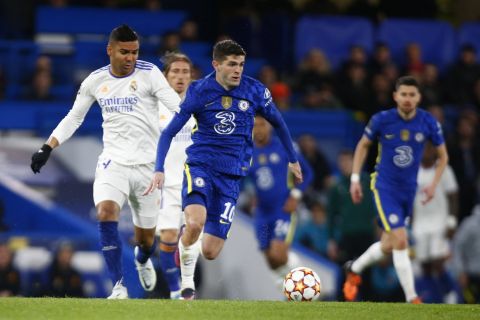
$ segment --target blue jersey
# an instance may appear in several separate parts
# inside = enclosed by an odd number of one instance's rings
[[[172,138],[179,131],[192,115],[196,118],[197,125],[192,134],[193,143],[187,150],[187,165],[202,165],[218,172],[238,176],[245,176],[249,170],[253,151],[252,133],[255,114],[260,114],[271,123],[276,130],[286,150],[289,162],[297,162],[296,154],[292,144],[289,132],[278,110],[273,103],[269,90],[258,81],[247,76],[242,76],[239,86],[227,91],[215,80],[215,72],[190,84],[184,101],[180,107],[180,112],[176,114],[166,129],[162,132],[157,151],[156,171],[164,171],[164,160]]]
[[[407,120],[403,119],[399,114],[397,108],[393,108],[388,110],[377,113],[373,115],[369,123],[365,129],[364,134],[371,140],[378,140],[379,146],[377,161],[374,178],[375,183],[377,187],[393,187],[405,189],[415,189],[417,185],[417,175],[423,152],[424,143],[428,139],[436,146],[443,144],[444,140],[440,124],[435,119],[430,113],[421,109],[417,109],[416,114],[413,119]]]
[[[255,146],[253,154],[252,169],[248,172],[254,183],[257,196],[257,202],[258,212],[262,212],[266,214],[275,214],[282,210],[282,208],[290,194],[290,191],[294,186],[292,174],[288,171],[288,159],[285,151],[278,139],[272,137],[269,143],[263,147]],[[303,191],[310,183],[312,179],[312,170],[301,154],[297,154],[303,173],[303,182],[295,187]]]

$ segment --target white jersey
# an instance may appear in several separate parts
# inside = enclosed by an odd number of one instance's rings
[[[166,157],[165,164],[164,163],[165,176],[164,187],[173,187],[182,188],[184,165],[187,157],[186,152],[186,148],[192,144],[191,135],[194,127],[196,123],[194,118],[192,116],[189,121],[184,126],[176,135],[173,139]],[[161,105],[160,110],[160,133],[165,129],[172,119],[174,114]]]
[[[447,166],[444,171],[435,192],[435,196],[427,204],[423,205],[421,203],[423,196],[420,191],[432,182],[435,174],[435,166],[428,168],[420,167],[417,178],[418,185],[417,192],[414,203],[413,231],[414,235],[420,235],[425,233],[444,232],[447,228],[447,220],[449,213],[450,215],[447,195],[458,191],[458,185],[451,166]]]
[[[159,137],[159,122],[158,115],[160,102],[172,112],[179,110],[180,97],[169,85],[164,76],[154,64],[145,61],[137,60],[134,71],[129,75],[122,77],[116,77],[110,71],[109,65],[92,72],[82,83],[73,106],[65,118],[61,121],[52,134],[61,144],[69,138],[83,122],[84,118],[94,101],[97,101],[102,111],[103,123],[103,139],[104,147],[102,155],[124,165],[137,165],[155,162],[157,145]]]

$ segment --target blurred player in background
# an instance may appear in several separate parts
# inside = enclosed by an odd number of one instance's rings
[[[47,141],[32,157],[31,167],[34,173],[39,173],[41,168],[47,161],[52,150],[69,139],[82,123],[95,99],[102,109],[104,149],[98,160],[93,189],[93,193],[99,224],[101,247],[114,287],[109,299],[128,299],[128,292],[123,282],[122,245],[118,232],[119,213],[126,200],[130,204],[135,230],[135,262],[143,288],[148,291],[152,291],[156,283],[156,273],[149,257],[156,249],[155,232],[160,206],[160,195],[157,191],[145,197],[141,192],[149,185],[146,181],[154,170],[155,152],[159,135],[159,101],[172,112],[178,110],[180,99],[178,95],[168,84],[164,76],[156,66],[145,61],[137,60],[139,52],[139,43],[137,34],[126,24],[113,29],[110,35],[107,50],[110,60],[110,64],[91,73],[82,83],[73,106],[65,118],[60,122]]]
[[[257,239],[270,267],[274,272],[277,279],[282,283],[286,274],[292,269],[298,266],[299,261],[295,254],[289,250],[296,226],[296,209],[302,198],[303,192],[312,180],[312,170],[309,165],[297,151],[297,155],[303,172],[303,181],[299,186],[294,186],[293,179],[288,169],[288,156],[280,141],[272,135],[272,127],[262,116],[256,116],[253,132],[254,142],[253,160],[249,175],[254,182],[256,193],[255,227]]]
[[[418,183],[417,194],[415,198],[414,205],[412,228],[414,239],[415,258],[422,264],[422,279],[431,279],[435,283],[440,283],[440,286],[435,286],[435,288],[445,288],[445,292],[437,292],[438,301],[424,301],[429,302],[443,303],[446,296],[454,300],[456,286],[453,279],[444,266],[445,262],[450,255],[450,245],[449,240],[453,235],[457,224],[458,210],[458,185],[452,168],[448,164],[439,182],[435,196],[430,202],[422,205],[422,195],[421,191],[431,182],[434,177],[437,164],[437,155],[434,146],[430,143],[426,143],[424,152],[418,174],[417,183]],[[439,291],[432,288],[432,291]],[[433,298],[433,294],[429,295]]]
[[[418,82],[413,77],[407,76],[398,79],[395,86],[394,98],[397,107],[374,114],[355,150],[350,190],[351,196],[354,203],[360,202],[363,196],[361,185],[359,181],[361,170],[373,141],[378,139],[379,145],[379,153],[375,170],[372,176],[371,186],[378,215],[379,224],[383,229],[381,241],[374,243],[357,259],[346,263],[347,277],[343,289],[346,300],[355,301],[361,281],[360,273],[368,266],[379,261],[387,254],[393,253],[393,260],[395,269],[408,302],[421,303],[421,299],[417,295],[414,285],[414,278],[408,250],[408,239],[406,226],[412,213],[412,209],[417,187],[417,177],[424,146],[426,140],[430,140],[436,148],[438,159],[434,174],[431,181],[421,190],[422,196],[422,203],[428,203],[432,199],[443,172],[448,162],[448,157],[441,128],[438,122],[427,112],[417,107],[421,99]]]
[[[185,151],[188,146],[192,144],[191,133],[195,125],[195,121],[192,117],[181,130],[173,139],[165,161],[165,169],[167,173],[162,191],[162,207],[158,218],[157,231],[160,238],[159,248],[160,250],[160,266],[167,281],[169,286],[171,299],[176,299],[180,298],[180,272],[175,262],[175,251],[177,248],[179,230],[183,221],[182,202],[181,198],[184,166],[187,157]],[[164,74],[171,87],[179,94],[181,99],[183,100],[188,87],[192,79],[192,62],[186,55],[179,53],[170,53],[163,58],[164,68]],[[164,130],[173,117],[173,113],[165,107],[160,107],[160,131]]]
[[[165,158],[172,139],[190,119],[193,114],[198,124],[192,135],[193,144],[187,149],[187,158],[183,185],[182,202],[185,214],[186,226],[179,243],[182,279],[182,298],[187,299],[195,299],[195,291],[193,274],[199,251],[197,241],[203,229],[202,250],[203,256],[210,260],[215,259],[220,252],[228,235],[234,217],[236,203],[239,193],[241,179],[248,173],[253,150],[252,133],[255,113],[259,113],[273,124],[288,155],[289,166],[295,176],[296,182],[302,182],[302,174],[287,126],[273,102],[269,90],[262,84],[256,80],[247,76],[242,76],[246,53],[239,44],[231,40],[217,42],[213,50],[213,65],[215,72],[191,84],[180,110],[162,133],[157,154],[156,171],[149,187],[145,191],[145,195],[163,186]]]

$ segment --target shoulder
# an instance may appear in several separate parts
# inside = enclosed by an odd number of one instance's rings
[[[97,69],[90,74],[87,78],[93,76],[102,74],[110,72],[109,71],[109,69],[110,65],[107,65],[102,67],[98,69]]]
[[[258,96],[263,99],[268,99],[272,96],[270,92],[263,83],[256,79],[246,75],[242,75],[242,85],[244,90],[247,91],[252,92],[257,96]]]
[[[137,60],[135,66],[136,69],[146,71],[156,71],[160,72],[159,68],[154,64],[146,61],[141,60]]]

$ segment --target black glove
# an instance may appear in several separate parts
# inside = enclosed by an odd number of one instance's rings
[[[35,174],[40,172],[40,170],[46,163],[49,157],[52,150],[52,149],[49,145],[45,144],[41,147],[41,149],[36,152],[32,155],[31,169]]]

